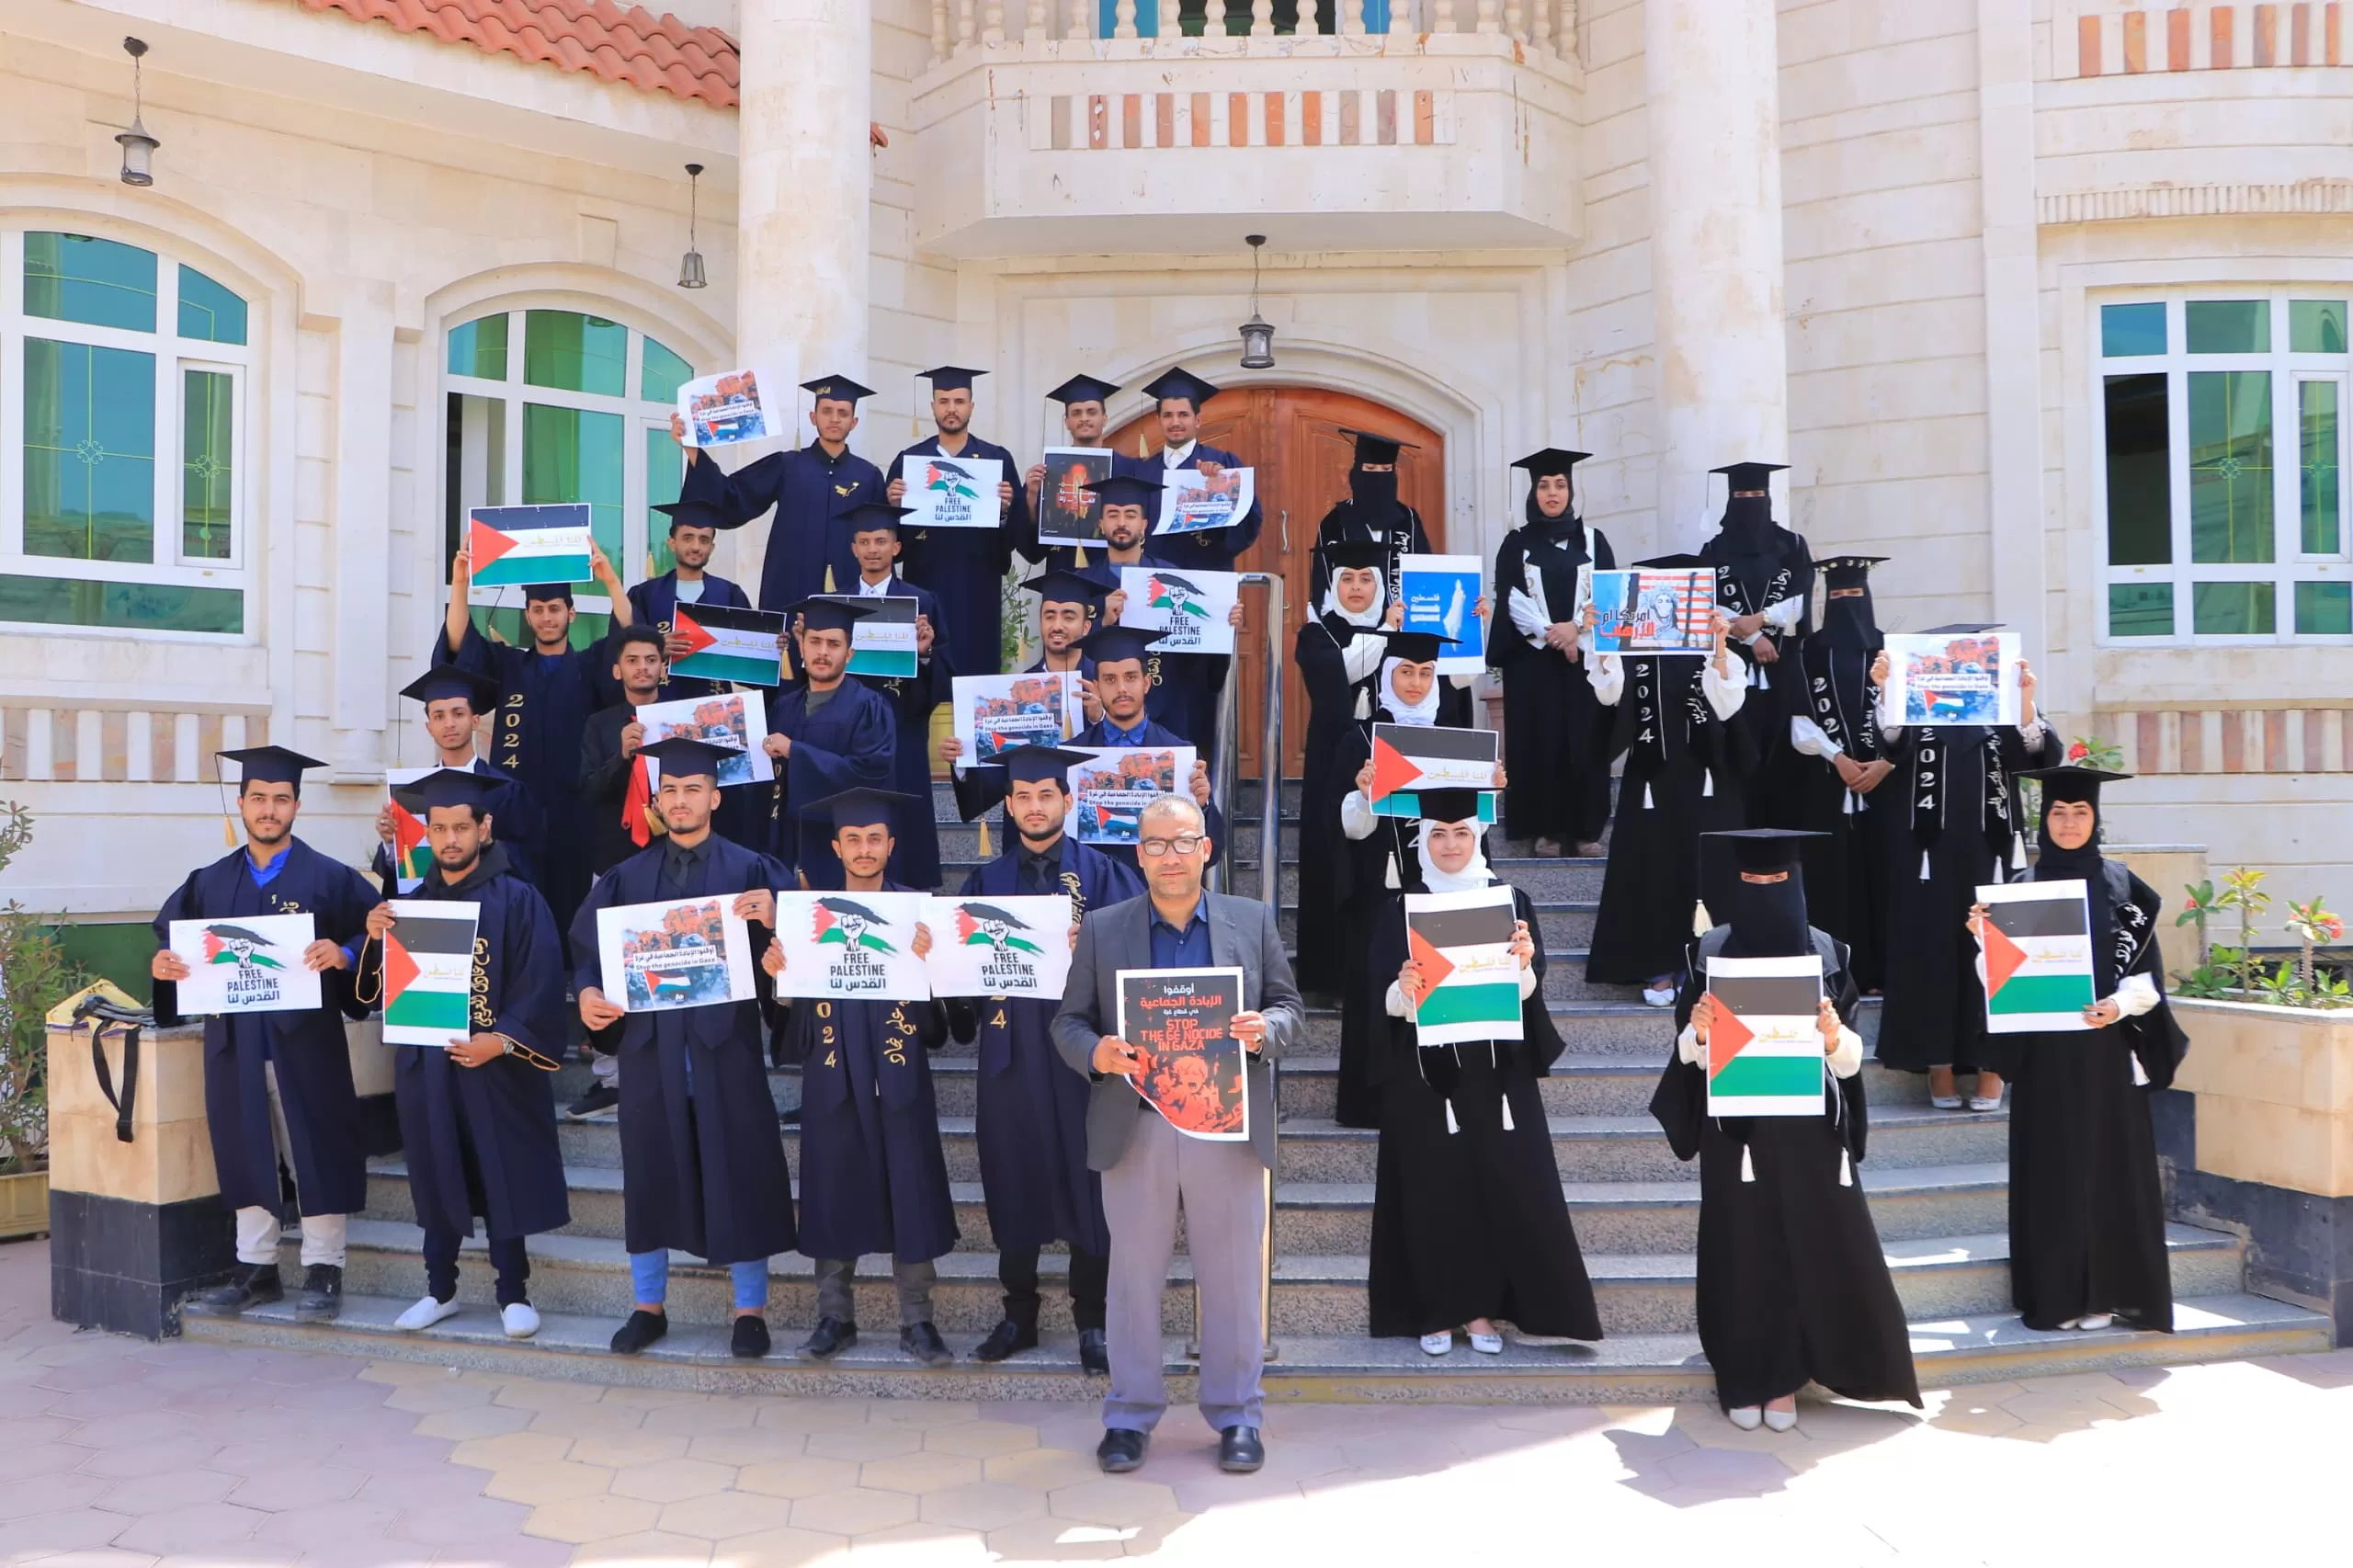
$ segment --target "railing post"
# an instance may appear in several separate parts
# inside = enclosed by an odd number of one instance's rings
[[[1156,14],[1156,38],[1165,40],[1176,40],[1182,39],[1180,9],[1176,0],[1159,0]]]
[[[1273,10],[1272,0],[1253,0],[1250,35],[1256,37],[1269,37],[1274,35]]]
[[[1024,41],[1042,41],[1050,36],[1049,6],[1046,0],[1028,0],[1024,34]]]
[[[1336,23],[1336,33],[1345,36],[1357,36],[1365,33],[1363,0],[1341,0]]]
[[[1538,50],[1549,51],[1551,48],[1552,7],[1554,0],[1535,0],[1529,16],[1530,30],[1530,41]]]
[[[1084,40],[1092,38],[1095,25],[1092,0],[1069,0],[1065,38],[1073,40]]]
[[[1522,0],[1505,0],[1502,21],[1504,33],[1516,40],[1525,40],[1527,36],[1525,29],[1525,14]]]
[[[1114,14],[1114,27],[1113,37],[1117,39],[1132,39],[1138,36],[1137,18],[1138,11],[1136,0],[1117,0]]]
[[[983,12],[982,42],[991,45],[1001,44],[1005,41],[1006,6],[1003,0],[985,0]]]
[[[949,32],[949,15],[947,0],[931,0],[932,36],[932,62],[936,64],[943,62],[949,57],[950,46]]]
[[[1431,8],[1429,30],[1433,33],[1452,33],[1456,31],[1454,9],[1454,0],[1430,0]]]
[[[1497,0],[1477,0],[1475,31],[1481,34],[1495,34],[1499,30],[1497,17]]]

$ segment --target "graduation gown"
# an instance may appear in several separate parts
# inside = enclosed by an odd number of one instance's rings
[[[1820,1117],[1709,1118],[1705,1070],[1672,1053],[1650,1107],[1677,1158],[1700,1162],[1701,1199],[1697,1279],[1698,1331],[1724,1409],[1760,1405],[1815,1381],[1844,1398],[1921,1403],[1903,1308],[1892,1281],[1859,1174],[1867,1145],[1868,1113],[1861,1074],[1829,1081]],[[1816,950],[1825,950],[1824,993],[1850,1028],[1858,999],[1842,947],[1816,930]],[[1675,1013],[1679,1032],[1704,986],[1702,960],[1722,947],[1731,928],[1720,926],[1695,944]],[[1755,1179],[1743,1179],[1745,1158]]]
[[[803,819],[801,809],[854,786],[890,789],[895,762],[896,724],[889,700],[858,677],[845,677],[813,715],[808,711],[808,687],[800,685],[780,688],[768,696],[767,730],[792,739],[791,756],[777,766],[778,780],[769,790],[773,853],[806,876],[809,887],[832,886],[841,879],[840,865],[831,846],[831,824]]]
[[[1502,802],[1505,831],[1510,839],[1554,838],[1567,846],[1600,840],[1609,816],[1609,737],[1613,717],[1598,703],[1587,676],[1588,652],[1574,662],[1554,649],[1531,646],[1508,616],[1508,595],[1540,583],[1545,606],[1556,620],[1573,617],[1579,566],[1589,562],[1600,570],[1615,569],[1614,552],[1605,536],[1564,517],[1560,533],[1530,522],[1505,536],[1496,558],[1485,658],[1503,681],[1506,719],[1503,741],[1507,780]]]
[[[1419,819],[1379,817],[1370,836],[1349,840],[1339,824],[1340,810],[1370,751],[1372,724],[1395,722],[1386,707],[1376,707],[1364,723],[1351,723],[1342,733],[1332,760],[1336,795],[1331,812],[1342,851],[1334,867],[1330,903],[1343,962],[1340,978],[1341,1040],[1338,1060],[1336,1119],[1343,1127],[1370,1128],[1381,1125],[1381,1099],[1374,1083],[1374,1061],[1386,1011],[1370,1004],[1367,985],[1372,937],[1388,903],[1397,892],[1425,891],[1418,856]],[[1302,911],[1322,907],[1313,885],[1305,881],[1302,862]]]
[[[1193,744],[1182,735],[1147,717],[1133,730],[1120,731],[1107,717],[1076,732],[1065,744],[1073,748],[1105,747],[1158,748],[1184,746]],[[1205,829],[1211,841],[1212,851],[1209,864],[1214,867],[1224,858],[1227,842],[1226,823],[1214,800],[1204,809]],[[1137,851],[1132,845],[1105,844],[1089,846],[1141,877]],[[1188,782],[1180,778],[1177,790],[1191,800]]]
[[[791,1002],[784,1037],[786,1059],[801,1066],[801,1227],[799,1250],[812,1258],[852,1259],[884,1253],[903,1262],[928,1261],[951,1251],[958,1235],[927,1056],[949,1038],[945,1006],[938,1001],[801,998]],[[885,879],[885,892],[912,891]],[[838,890],[839,877],[821,885]]]
[[[1333,544],[1378,540],[1386,550],[1382,576],[1390,603],[1401,602],[1402,555],[1437,553],[1418,512],[1400,500],[1384,518],[1369,517],[1352,496],[1335,503],[1318,526],[1317,551],[1309,587],[1314,603],[1321,604],[1331,577],[1321,551]]]
[[[2016,1047],[2010,1123],[2009,1226],[2013,1298],[2028,1327],[2048,1330],[2089,1312],[2114,1312],[2139,1328],[2173,1331],[2173,1301],[2165,1235],[2164,1197],[2152,1123],[2151,1095],[2170,1085],[2188,1044],[2165,997],[2165,979],[2155,936],[2160,897],[2120,863],[2105,861],[2089,894],[2109,903],[2108,958],[2096,937],[2095,966],[2101,997],[2114,994],[2117,975],[2145,975],[2159,994],[2154,1009],[2094,1031],[2039,1033],[2003,1037]],[[2032,869],[2010,880],[2035,881]]]
[[[1351,680],[1345,650],[1357,642],[1360,631],[1369,648],[1386,648],[1374,631],[1356,627],[1341,616],[1325,614],[1304,620],[1296,635],[1294,656],[1310,706],[1303,756],[1299,845],[1300,887],[1320,891],[1336,886],[1349,849],[1338,819],[1341,802],[1353,785],[1353,773],[1340,773],[1338,753],[1346,737],[1365,724],[1356,717],[1359,700],[1369,714],[1377,697],[1381,659],[1373,657],[1368,676]],[[1310,919],[1302,922],[1297,943],[1296,977],[1302,992],[1339,993],[1350,967],[1338,922]]]
[[[460,1067],[439,1047],[392,1046],[395,1096],[415,1210],[421,1225],[463,1235],[473,1234],[473,1216],[482,1215],[488,1237],[506,1239],[553,1231],[570,1222],[567,1186],[555,1123],[552,1074],[511,1053],[473,1068]],[[566,1041],[562,949],[543,897],[507,872],[499,846],[492,845],[463,881],[448,885],[436,869],[413,896],[420,900],[478,903],[468,1031],[504,1034],[550,1060],[562,1060]],[[370,941],[357,987],[381,1002],[384,949]]]
[[[1802,813],[1802,775],[1789,736],[1789,714],[1807,711],[1800,653],[1811,627],[1811,600],[1816,573],[1806,540],[1788,528],[1773,525],[1770,548],[1761,554],[1734,554],[1721,532],[1701,548],[1699,558],[1716,569],[1718,607],[1733,617],[1760,612],[1791,597],[1806,601],[1794,632],[1785,635],[1768,628],[1765,637],[1775,643],[1779,661],[1764,665],[1748,645],[1734,637],[1728,644],[1745,668],[1750,695],[1733,722],[1741,727],[1756,762],[1745,783],[1746,826],[1797,826]]]
[[[1371,1335],[1413,1336],[1459,1326],[1479,1317],[1509,1321],[1524,1333],[1596,1340],[1604,1336],[1595,1299],[1566,1206],[1539,1085],[1563,1049],[1542,996],[1543,937],[1529,897],[1514,889],[1514,906],[1534,938],[1537,987],[1521,1004],[1523,1040],[1436,1049],[1426,1076],[1412,1021],[1387,1014],[1385,994],[1408,956],[1403,897],[1391,897],[1377,922],[1364,983],[1376,1018],[1372,1073],[1381,1099],[1369,1282]]]
[[[746,1002],[625,1014],[620,1027],[620,1131],[623,1160],[625,1245],[629,1252],[676,1249],[722,1266],[793,1251],[797,1243],[789,1172],[766,1063],[760,1002]],[[600,909],[706,895],[731,902],[738,892],[790,886],[784,866],[714,834],[702,862],[681,890],[665,885],[665,842],[624,859],[597,883],[575,918],[572,934],[574,989],[603,986],[596,916]],[[753,924],[748,934],[753,953],[764,953],[773,932]],[[770,981],[756,965],[756,986],[766,998]]]
[[[226,1207],[279,1209],[282,1191],[264,1068],[274,1062],[301,1214],[358,1213],[366,1203],[365,1143],[343,1019],[365,1017],[369,1010],[355,1000],[348,969],[321,975],[322,1006],[313,1010],[210,1016],[204,1019],[204,1093],[210,1141],[222,1201]],[[192,872],[166,901],[152,925],[159,949],[168,945],[171,921],[310,914],[316,936],[358,951],[378,891],[360,874],[292,837],[268,885],[256,886],[244,847]],[[159,1028],[181,1024],[174,982],[154,983],[153,1011]]]
[[[891,708],[893,721],[892,756],[889,789],[913,796],[915,801],[892,806],[893,852],[885,874],[892,881],[929,892],[940,886],[938,835],[932,799],[931,722],[934,710],[952,695],[952,676],[959,668],[949,645],[942,604],[929,590],[895,581],[890,597],[916,598],[919,614],[928,619],[936,632],[932,654],[919,660],[916,676],[910,677],[854,676],[850,679],[877,692]]]
[[[1587,964],[1587,980],[1594,983],[1632,984],[1681,969],[1699,892],[1699,839],[1703,833],[1741,828],[1745,824],[1741,785],[1754,762],[1744,729],[1717,718],[1701,687],[1699,658],[1627,658],[1610,747],[1628,756],[1612,819],[1603,889]]]
[[[762,456],[730,475],[706,451],[685,468],[679,501],[712,507],[721,514],[721,527],[735,527],[776,507],[763,562],[757,607],[779,612],[810,597],[827,592],[853,592],[859,572],[849,544],[853,531],[841,515],[863,502],[883,503],[887,482],[874,464],[845,448],[839,457],[828,457],[820,445]]]
[[[979,1040],[976,1129],[978,1155],[992,1236],[1000,1250],[1026,1251],[1059,1242],[1097,1256],[1108,1254],[1110,1240],[1101,1204],[1099,1175],[1088,1168],[1086,1121],[1091,1083],[1063,1062],[1050,1035],[1059,999],[1022,997],[960,998],[946,1000],[951,1032],[959,1041]],[[1142,881],[1118,861],[1064,835],[1060,846],[1056,886],[1042,890],[1022,885],[1019,844],[969,873],[960,897],[1000,897],[1066,891],[1074,899],[1074,917],[1144,894]]]
[[[903,558],[905,580],[936,595],[946,612],[945,622],[934,614],[954,669],[969,673],[994,673],[1002,666],[1002,587],[1016,551],[1036,551],[1022,471],[1009,449],[968,435],[960,457],[1000,460],[1005,480],[1013,485],[1013,496],[995,528],[902,528]],[[904,457],[944,455],[937,434],[904,449],[890,466],[886,480],[899,476]]]
[[[1815,925],[1849,947],[1849,968],[1859,989],[1868,994],[1883,988],[1888,885],[1881,859],[1885,847],[1880,812],[1905,800],[1898,775],[1892,772],[1867,796],[1849,790],[1828,758],[1800,753],[1798,758],[1800,827],[1825,835],[1802,845],[1807,907]],[[1809,638],[1800,653],[1806,707],[1796,717],[1809,718],[1844,756],[1859,764],[1880,759],[1881,749],[1868,670],[1882,642],[1875,634],[1867,645],[1836,648],[1819,635]]]
[[[494,839],[505,850],[507,874],[535,887],[539,885],[538,869],[545,864],[544,824],[519,779],[502,772],[482,757],[475,757],[465,770],[497,779],[497,786],[483,799],[483,809],[491,818]],[[369,862],[384,897],[396,896],[397,878],[390,846],[380,843]]]
[[[671,633],[677,608],[676,568],[631,586],[627,591],[638,624],[652,626],[666,638]],[[731,689],[729,683],[696,676],[669,675],[665,673],[659,700],[669,700],[714,695]],[[723,607],[752,608],[743,589],[732,581],[707,572],[702,580],[702,596],[695,604]]]

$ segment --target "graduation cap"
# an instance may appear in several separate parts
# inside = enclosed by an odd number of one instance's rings
[[[1093,483],[1088,486],[1105,506],[1136,506],[1150,508],[1164,488],[1160,481],[1151,476],[1130,473],[1116,473]]]
[[[1108,590],[1102,582],[1070,568],[1057,566],[1024,581],[1020,585],[1025,590],[1037,593],[1042,603],[1051,602],[1082,604],[1093,610]]]
[[[1547,447],[1514,461],[1510,466],[1527,471],[1532,480],[1553,475],[1568,476],[1575,464],[1591,457],[1591,453]]]
[[[1001,756],[998,760],[1005,768],[1008,782],[1065,781],[1068,768],[1097,760],[1093,754],[1052,746],[1033,744],[1017,747]]]
[[[326,763],[282,746],[269,745],[219,751],[215,756],[237,763],[242,769],[240,787],[255,782],[292,784],[299,790],[301,775],[305,770],[325,767]]]
[[[802,390],[809,392],[815,400],[845,401],[854,404],[859,400],[875,394],[874,391],[843,375],[835,374],[801,383]]]
[[[2105,783],[2125,781],[2136,776],[2127,773],[2072,764],[2019,771],[2015,777],[2040,781],[2045,804],[2060,802],[2081,802],[2097,808],[2100,785]]]
[[[1392,464],[1397,460],[1401,449],[1419,449],[1417,444],[1343,426],[1338,433],[1354,441],[1354,460],[1356,464]]]
[[[858,786],[819,800],[803,808],[801,815],[811,820],[830,820],[835,830],[876,825],[890,825],[895,805],[916,803],[917,796],[865,786]]]
[[[1321,546],[1321,551],[1328,567],[1333,570],[1348,569],[1376,569],[1387,566],[1388,551],[1385,540],[1377,539],[1335,540]]]
[[[952,365],[946,365],[927,370],[917,372],[918,376],[930,381],[935,392],[972,389],[975,378],[987,374],[987,370]]]
[[[1720,841],[1729,846],[1739,871],[1755,874],[1801,870],[1801,849],[1805,840],[1828,837],[1825,833],[1774,828],[1755,828],[1715,832],[1701,835],[1703,839]]]
[[[477,714],[487,713],[496,705],[499,689],[497,683],[485,676],[451,665],[435,665],[402,689],[400,695],[427,706],[436,701],[463,698]]]
[[[848,522],[853,533],[888,528],[895,530],[904,517],[911,514],[915,508],[869,500],[852,506],[836,515],[838,520]]]
[[[721,767],[731,757],[744,755],[738,746],[722,744],[701,737],[672,735],[642,746],[639,754],[657,762],[665,775],[675,777],[708,776],[716,781]]]
[[[1158,640],[1164,633],[1148,630],[1113,624],[1097,628],[1080,643],[1085,653],[1095,659],[1098,665],[1131,661],[1145,662],[1150,658],[1149,644]]]
[[[504,780],[490,775],[444,767],[424,776],[406,788],[418,791],[426,809],[472,805],[485,811],[492,796],[504,787]]]
[[[801,616],[804,630],[850,631],[858,619],[876,612],[878,607],[843,597],[812,597],[789,607],[784,613]]]
[[[1480,814],[1481,790],[1469,788],[1445,788],[1421,790],[1417,792],[1419,813],[1423,821],[1438,824],[1449,824],[1476,820]]]
[[[1711,564],[1696,554],[1681,553],[1665,555],[1634,562],[1635,569],[1651,570],[1688,570],[1704,568]]]
[[[1391,630],[1381,632],[1387,644],[1387,657],[1417,664],[1430,663],[1439,658],[1444,649],[1459,646],[1459,642],[1432,632],[1415,631]]]
[[[717,531],[725,531],[744,526],[749,517],[738,517],[731,521],[717,508],[705,503],[683,500],[671,503],[653,505],[650,509],[664,514],[668,519],[669,529],[673,531],[682,526],[708,528]]]
[[[1891,558],[1867,555],[1842,555],[1824,559],[1817,563],[1824,574],[1827,588],[1836,589],[1864,586],[1871,567]]]
[[[1767,490],[1771,473],[1787,471],[1788,464],[1750,461],[1744,461],[1722,466],[1710,472],[1726,476],[1732,492]]]
[[[568,606],[574,604],[574,589],[570,584],[537,584],[528,585],[522,590],[526,605],[535,601],[560,600]]]
[[[1203,379],[1177,366],[1165,372],[1142,389],[1148,395],[1157,400],[1182,398],[1189,401],[1197,413],[1220,389]]]
[[[1079,402],[1108,402],[1108,396],[1120,390],[1119,385],[1082,373],[1074,376],[1045,394],[1049,400],[1061,402],[1065,407]]]

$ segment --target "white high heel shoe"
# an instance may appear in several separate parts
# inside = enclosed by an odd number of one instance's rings
[[[2114,1314],[2110,1312],[2088,1313],[2074,1322],[2073,1326],[2077,1330],[2088,1332],[2107,1329],[2114,1324]]]
[[[1798,1418],[1795,1409],[1784,1411],[1768,1407],[1763,1412],[1763,1423],[1770,1430],[1777,1433],[1788,1432],[1796,1426]]]
[[[1426,1354],[1436,1357],[1448,1355],[1452,1347],[1453,1336],[1451,1330],[1424,1335],[1419,1341],[1420,1347]]]
[[[1726,1412],[1727,1417],[1735,1427],[1745,1431],[1754,1431],[1760,1426],[1763,1415],[1762,1407],[1755,1406],[1732,1407]]]

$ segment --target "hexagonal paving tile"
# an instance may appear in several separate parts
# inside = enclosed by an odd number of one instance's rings
[[[991,1551],[1008,1562],[1104,1561],[1126,1556],[1125,1534],[1118,1529],[1052,1517],[1040,1517],[988,1532],[986,1539]]]
[[[756,1427],[745,1427],[691,1437],[684,1457],[717,1463],[745,1466],[801,1457],[805,1451],[805,1435],[796,1431],[775,1431]]]
[[[852,1543],[853,1560],[861,1560],[873,1553],[890,1553],[883,1561],[922,1564],[924,1568],[937,1568],[939,1564],[988,1563],[995,1561],[982,1532],[921,1520],[857,1536]]]
[[[859,1467],[851,1461],[809,1457],[798,1457],[743,1466],[733,1485],[739,1490],[790,1499],[809,1496],[857,1485]]]
[[[424,1417],[413,1430],[422,1437],[453,1439],[460,1442],[483,1440],[524,1431],[535,1417],[535,1412],[505,1408],[483,1403],[437,1412]]]
[[[571,1447],[574,1439],[560,1435],[511,1432],[500,1436],[460,1442],[449,1456],[450,1463],[492,1470],[521,1465],[561,1461]]]
[[[602,1494],[609,1490],[616,1472],[607,1467],[564,1461],[503,1466],[494,1471],[483,1490],[487,1497],[537,1506]]]
[[[96,1506],[113,1512],[135,1516],[149,1515],[220,1500],[237,1485],[239,1478],[199,1468],[120,1480],[96,1500]]]
[[[863,1461],[885,1459],[916,1452],[921,1449],[924,1433],[916,1427],[870,1426],[811,1433],[806,1441],[806,1452],[814,1456]]]
[[[12,1519],[92,1504],[114,1484],[106,1477],[77,1473],[65,1473],[38,1477],[0,1485],[0,1520]]]
[[[961,1455],[983,1460],[1038,1447],[1038,1437],[1034,1427],[993,1420],[976,1420],[928,1430],[924,1437],[924,1448],[926,1451]]]
[[[600,1494],[576,1497],[540,1506],[533,1510],[524,1527],[527,1534],[577,1544],[607,1540],[619,1537],[642,1537],[653,1530],[660,1515],[660,1506],[640,1499]],[[707,1556],[708,1541],[701,1544]]]
[[[887,1460],[870,1461],[859,1468],[860,1485],[918,1494],[974,1483],[981,1479],[981,1461],[975,1459],[927,1450]]]
[[[677,1568],[710,1562],[715,1543],[694,1538],[650,1530],[624,1536],[594,1539],[581,1545],[572,1559],[575,1568],[595,1564],[611,1564],[618,1568]]]
[[[851,1546],[848,1539],[790,1528],[779,1528],[719,1540],[713,1553],[713,1562],[741,1568],[792,1568],[835,1560]]]
[[[791,1522],[797,1528],[827,1534],[856,1536],[915,1521],[917,1516],[917,1501],[910,1494],[858,1486],[803,1497],[793,1502]]]
[[[617,1471],[611,1489],[615,1494],[663,1504],[729,1490],[737,1473],[733,1467],[680,1458],[634,1464]]]
[[[1037,1448],[983,1460],[983,1476],[987,1481],[1033,1487],[1041,1492],[1101,1477],[1100,1466],[1091,1453],[1054,1448]]]
[[[167,1555],[177,1553],[199,1553],[245,1540],[275,1516],[225,1503],[210,1503],[147,1517],[133,1521],[113,1539],[118,1549]]]
[[[663,1506],[656,1528],[664,1531],[721,1541],[745,1535],[782,1528],[790,1524],[793,1502],[784,1498],[737,1491],[692,1499]]]
[[[630,1466],[645,1465],[687,1456],[690,1440],[684,1435],[634,1431],[592,1434],[575,1438],[566,1457],[576,1461],[604,1465],[620,1470]]]
[[[1094,1480],[1055,1489],[1048,1494],[1049,1512],[1057,1517],[1114,1528],[1138,1525],[1154,1517],[1177,1511],[1176,1500],[1166,1485],[1124,1478],[1098,1476]]]
[[[1046,1515],[1046,1494],[1035,1488],[985,1481],[926,1494],[919,1501],[919,1517],[927,1521],[983,1531],[1000,1529],[1028,1519],[1042,1517]]]

